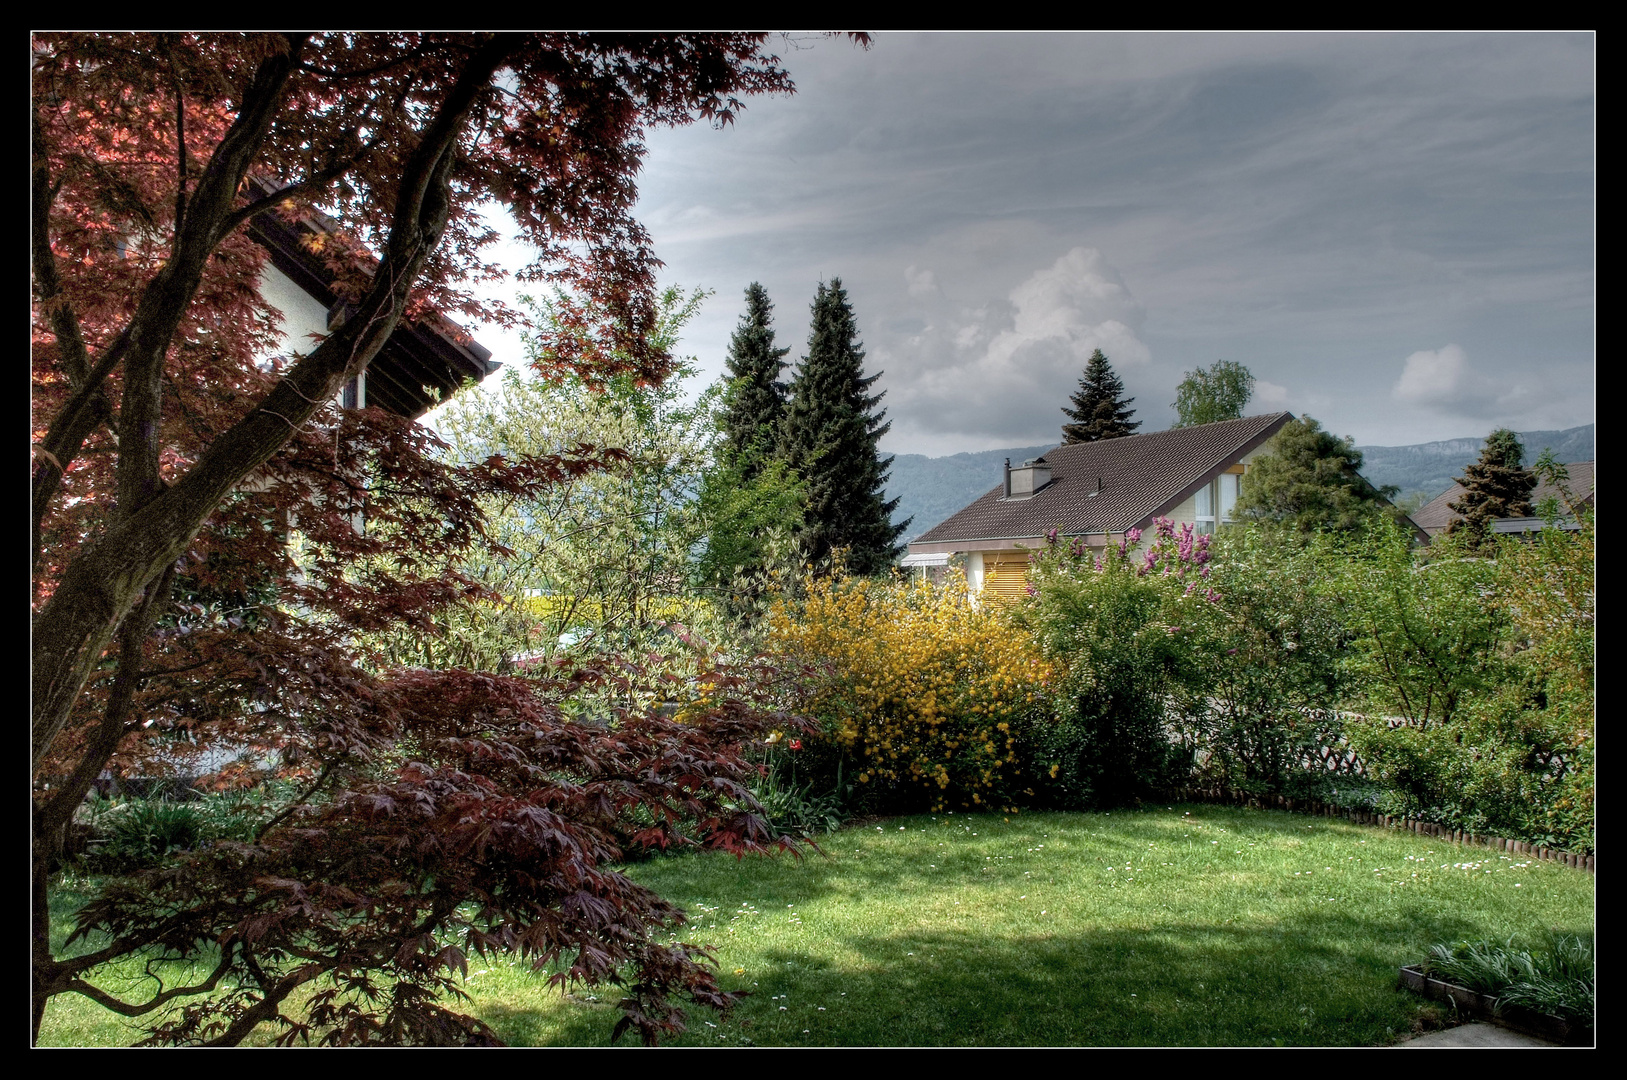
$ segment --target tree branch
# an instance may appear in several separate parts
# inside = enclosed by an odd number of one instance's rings
[[[52,182],[42,120],[37,113],[33,114],[32,147],[33,156],[31,242],[35,292],[57,339],[61,362],[75,391],[48,429],[32,478],[33,556],[30,564],[37,567],[41,546],[41,531],[45,514],[66,470],[89,434],[99,424],[113,420],[112,407],[100,385],[122,351],[119,341],[92,367],[77,314],[64,292],[55,255],[51,247],[50,211],[62,182]]]
[[[175,93],[176,132],[177,144],[177,189],[172,244],[178,244],[186,217],[187,168],[187,151],[185,139],[185,101],[178,67],[175,56],[174,42],[177,35],[168,35],[172,85]],[[172,257],[176,254],[172,245]]]
[[[174,575],[173,563],[147,592],[119,629],[120,650],[119,667],[99,725],[88,741],[73,772],[61,787],[37,814],[36,841],[58,845],[61,833],[123,737],[136,693],[148,676],[141,669],[144,644],[156,614],[169,595]]]
[[[63,992],[76,992],[93,1000],[104,1007],[119,1014],[132,1017],[146,1014],[176,998],[212,992],[231,968],[236,944],[228,943],[223,949],[220,963],[205,981],[196,985],[176,987],[161,992],[145,1003],[139,1004],[129,1004],[77,977],[70,977],[63,986]]]
[[[153,384],[153,343],[141,338],[139,355],[150,370],[139,372],[136,331],[126,365],[127,404],[120,417],[121,432],[132,432],[121,444],[120,511],[103,534],[72,561],[34,624],[32,759],[36,769],[67,720],[73,704],[118,623],[148,581],[179,556],[215,507],[286,443],[294,430],[337,392],[344,380],[364,369],[397,326],[412,286],[444,232],[450,207],[449,180],[456,140],[472,104],[517,43],[511,38],[489,36],[471,58],[428,126],[404,173],[391,232],[371,290],[352,318],[289,371],[259,405],[208,447],[191,470],[166,489],[145,497],[145,488],[157,479],[155,391],[132,395],[131,386],[145,378]],[[245,103],[257,102],[260,135],[246,130],[230,154],[231,133],[217,152],[194,196],[188,233],[198,233],[225,215],[247,166],[247,142],[259,144],[280,80],[258,74]],[[175,287],[173,280],[163,289],[148,287],[134,321],[142,335],[167,323],[151,306]],[[292,58],[285,54],[265,61],[279,64],[284,79]],[[202,245],[189,243],[180,248],[187,259]]]
[[[310,798],[333,773],[341,761],[340,756],[329,760],[314,781],[290,803],[288,807],[265,823],[255,834],[255,842],[259,841],[274,827],[290,816]]]

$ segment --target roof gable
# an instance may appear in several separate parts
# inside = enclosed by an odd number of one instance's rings
[[[486,349],[450,320],[437,315],[414,321],[403,317],[390,337],[368,365],[368,403],[403,416],[418,417],[457,390],[470,378],[478,382],[501,366]],[[271,265],[330,311],[330,320],[345,314],[331,286],[336,274],[301,241],[309,235],[336,231],[339,225],[324,216],[308,217],[293,223],[270,211],[251,219],[247,234],[269,252]]]
[[[912,544],[1039,537],[1052,527],[1067,535],[1119,533],[1148,524],[1152,518],[1173,509],[1220,473],[1272,437],[1293,415],[1281,412],[1235,420],[1057,447],[1042,456],[1051,467],[1051,482],[1029,499],[1005,499],[1002,484],[917,538]]]
[[[1459,500],[1466,491],[1461,484],[1455,482],[1452,486],[1411,515],[1413,521],[1428,533],[1435,534],[1444,530],[1460,517],[1448,504]],[[1568,486],[1574,496],[1585,504],[1592,504],[1595,494],[1595,462],[1568,463],[1565,467],[1569,475]],[[1562,508],[1564,502],[1555,486],[1543,481],[1531,492],[1530,501],[1534,508],[1550,496],[1559,500]]]

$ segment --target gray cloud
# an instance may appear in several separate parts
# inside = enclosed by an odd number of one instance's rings
[[[946,301],[933,305],[933,321],[914,334],[875,351],[879,366],[885,367],[890,390],[887,400],[900,441],[952,445],[966,442],[997,446],[1061,425],[1060,405],[1072,391],[1092,350],[1100,348],[1121,367],[1148,365],[1151,355],[1137,334],[1145,313],[1115,269],[1094,249],[1075,247],[1012,286],[1004,303],[956,309]],[[925,300],[912,285],[911,294]]]
[[[1449,421],[1486,426],[1546,425],[1556,419],[1563,424],[1571,406],[1564,391],[1548,384],[1540,371],[1515,373],[1508,376],[1492,377],[1473,366],[1466,351],[1460,345],[1448,344],[1436,350],[1417,350],[1406,358],[1400,375],[1392,389],[1392,398],[1410,405],[1420,407]]]
[[[730,130],[652,131],[639,208],[673,282],[718,290],[681,344],[717,373],[748,282],[761,281],[776,301],[780,340],[801,354],[815,283],[839,275],[848,289],[893,421],[890,450],[942,452],[1054,439],[1063,403],[1091,346],[1110,354],[1149,429],[1164,426],[1181,372],[1223,358],[1245,362],[1258,378],[1255,407],[1304,411],[1365,443],[1394,444],[1474,434],[1494,413],[1520,429],[1578,424],[1594,419],[1595,37],[1580,34],[880,34],[869,53],[830,40],[781,52],[799,88],[791,98],[751,101]],[[1396,393],[1411,355],[1451,341],[1474,361],[1455,399]],[[1422,365],[1407,387],[1428,384]]]

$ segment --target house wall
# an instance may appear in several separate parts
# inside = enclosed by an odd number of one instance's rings
[[[260,288],[262,297],[280,312],[279,329],[280,339],[274,355],[290,358],[296,353],[309,354],[318,343],[310,334],[328,334],[328,311],[323,305],[269,262],[261,273]],[[358,392],[357,406],[366,406],[366,372],[357,378]],[[337,400],[344,402],[343,390]]]
[[[1165,515],[1178,527],[1184,524],[1196,524],[1196,495],[1187,499]],[[1151,538],[1151,531],[1149,528],[1147,541],[1140,546],[1145,547]]]
[[[277,353],[289,358],[293,353],[309,354],[317,343],[307,335],[313,333],[324,334],[328,332],[326,308],[285,275],[268,263],[261,276],[260,289],[262,297],[282,314],[279,329],[282,336]]]
[[[1184,501],[1165,515],[1178,527],[1184,524],[1191,524],[1196,525],[1196,511],[1197,499],[1195,494]],[[1257,459],[1265,453],[1265,448],[1261,447],[1243,456],[1238,463],[1243,465],[1247,469]]]

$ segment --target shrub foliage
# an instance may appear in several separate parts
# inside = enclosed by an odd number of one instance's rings
[[[977,605],[968,593],[964,577],[955,572],[944,585],[835,576],[811,582],[803,600],[776,604],[771,616],[773,641],[787,654],[813,662],[815,674],[805,683],[803,706],[819,723],[817,739],[827,760],[826,772],[853,784],[859,800],[877,809],[962,806],[1010,809],[1031,794],[1020,751],[1025,733],[1040,720],[1050,668],[999,605]]]

